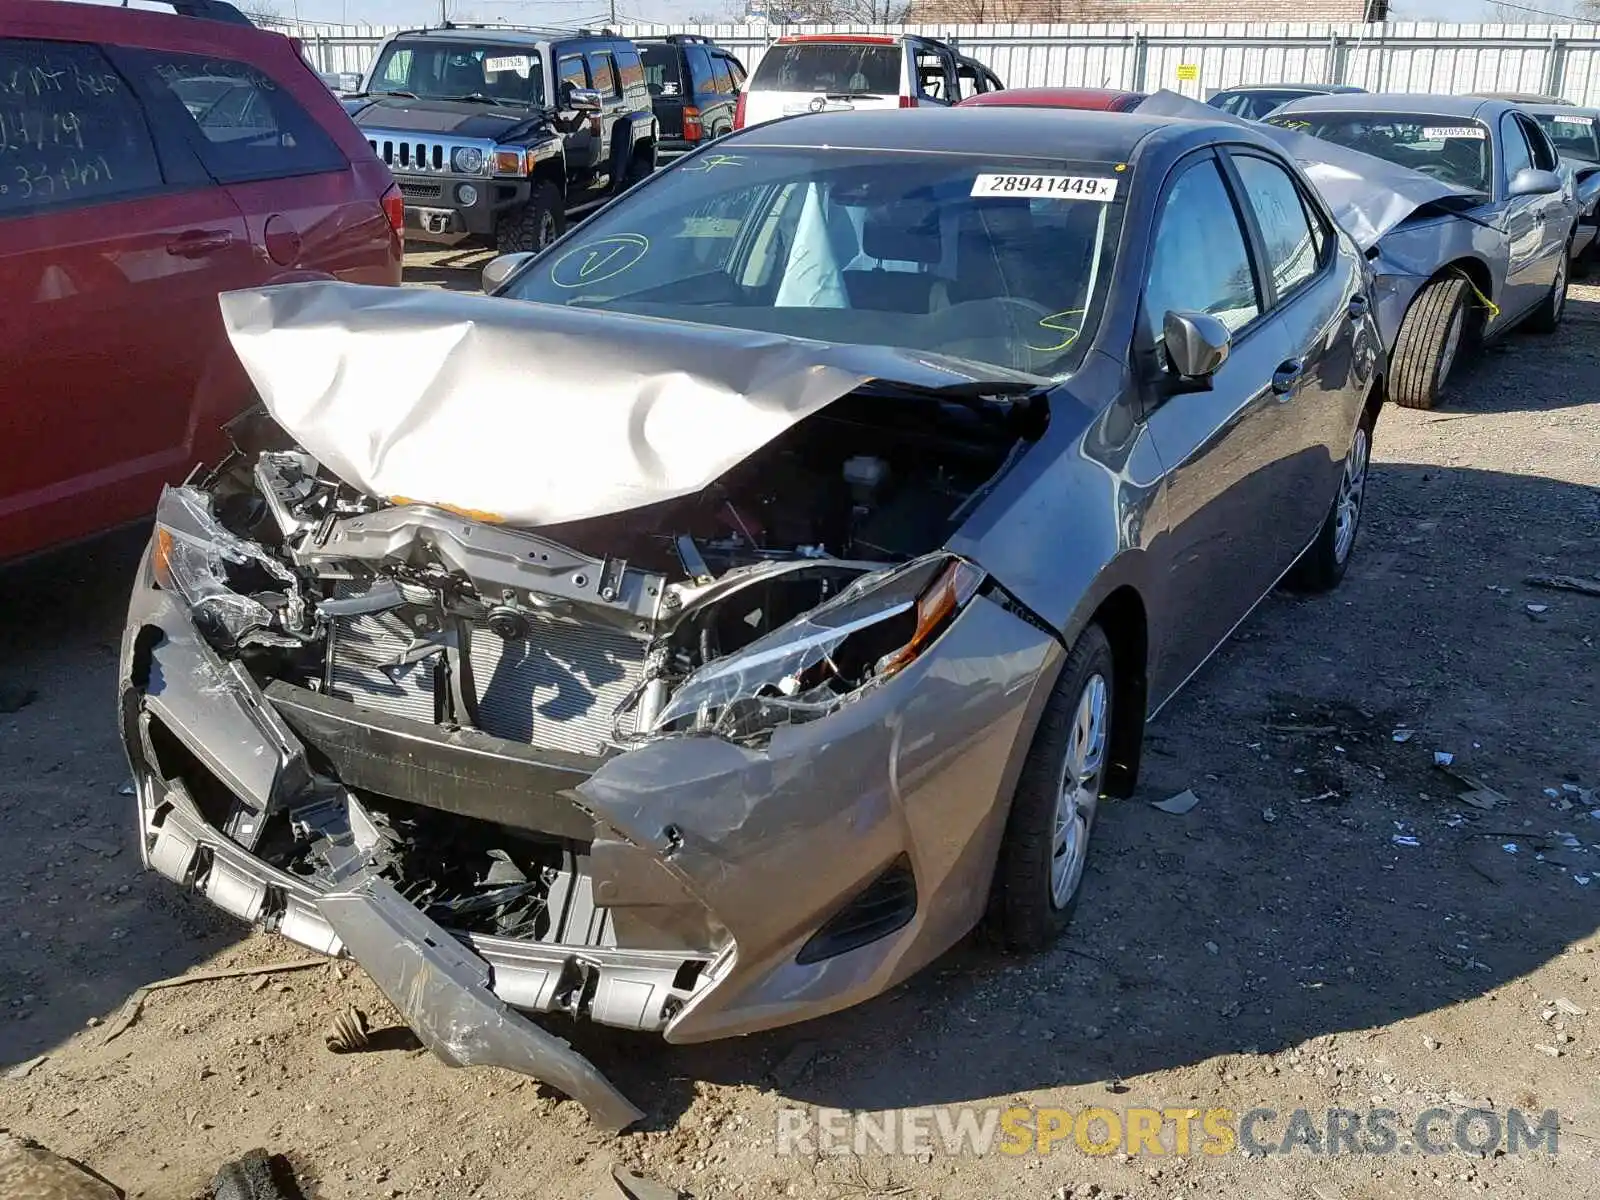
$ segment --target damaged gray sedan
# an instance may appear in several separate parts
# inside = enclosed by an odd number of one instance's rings
[[[747,1033],[841,1009],[892,987],[988,918],[1015,949],[1048,946],[1074,911],[1100,800],[1134,788],[1144,724],[1284,575],[1312,590],[1336,585],[1353,553],[1383,366],[1363,257],[1292,162],[1254,129],[1157,118],[994,109],[841,115],[766,124],[685,158],[512,272],[495,297],[299,283],[223,297],[229,334],[265,405],[233,426],[237,454],[191,485],[167,491],[132,599],[121,664],[120,721],[137,782],[141,845],[147,864],[233,913],[321,951],[350,953],[446,1062],[499,1064],[552,1082],[618,1129],[640,1113],[531,1012],[653,1032],[679,1043]]]

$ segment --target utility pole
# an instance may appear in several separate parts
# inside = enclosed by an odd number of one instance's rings
[[[441,25],[448,24],[448,12],[449,0],[440,0],[440,19]]]
[[[614,30],[617,24],[617,13],[616,0],[610,0],[609,10],[610,14],[609,27]]]

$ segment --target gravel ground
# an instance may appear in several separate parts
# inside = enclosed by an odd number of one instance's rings
[[[343,963],[154,992],[127,1033],[106,1044],[107,1026],[139,985],[183,971],[301,959],[295,946],[246,930],[139,870],[111,707],[115,654],[137,534],[0,574],[0,710],[0,909],[0,1070],[48,1058],[0,1076],[0,1126],[82,1160],[136,1197],[197,1197],[217,1165],[257,1145],[288,1153],[317,1197],[609,1197],[619,1162],[701,1196],[1204,1197],[1346,1200],[1395,1196],[1594,1197],[1600,1127],[1595,1046],[1600,1042],[1600,811],[1573,789],[1600,789],[1596,598],[1526,586],[1529,574],[1600,572],[1600,287],[1575,287],[1568,325],[1552,339],[1518,335],[1476,365],[1441,412],[1386,411],[1378,427],[1369,509],[1351,575],[1331,598],[1271,597],[1152,729],[1140,796],[1105,811],[1074,931],[1054,952],[1025,961],[964,945],[893,993],[825,1021],[734,1042],[679,1048],[595,1029],[574,1039],[650,1114],[643,1130],[614,1140],[591,1131],[577,1106],[509,1072],[449,1070],[391,1033],[369,1054],[331,1055],[321,1031],[352,1002],[385,1027],[395,1016],[358,969]],[[1402,1145],[1391,1155],[1085,1155],[1069,1139],[1048,1156],[778,1156],[774,1133],[782,1105],[867,1109],[962,1105],[1277,1109],[1258,1138],[1277,1143],[1294,1108],[1399,1111]],[[1418,1155],[1402,1132],[1420,1111],[1560,1112],[1559,1153]],[[470,287],[483,256],[415,255],[416,281]],[[1504,797],[1487,811],[1457,798],[1468,787],[1433,766],[1434,750],[1453,752],[1455,770]],[[1149,805],[1189,787],[1201,800],[1181,817]]]

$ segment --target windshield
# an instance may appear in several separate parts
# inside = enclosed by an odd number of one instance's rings
[[[650,97],[676,97],[682,95],[682,85],[679,48],[675,45],[641,43],[637,46],[643,60],[646,83]]]
[[[1093,335],[1109,278],[1128,178],[1119,164],[1026,161],[917,153],[752,148],[742,152],[700,154],[599,214],[516,276],[505,294],[514,298],[763,331],[832,342],[880,345],[934,352],[1042,375],[1071,371]]]
[[[848,95],[896,95],[900,90],[902,51],[898,45],[864,45],[856,43],[805,43],[791,45],[775,44],[761,60],[751,81],[750,90]]]
[[[1268,118],[1269,123],[1303,132],[1413,170],[1446,183],[1487,196],[1492,194],[1491,151],[1487,128],[1471,119],[1416,115],[1325,114],[1293,112]]]
[[[1600,164],[1600,145],[1593,116],[1580,114],[1535,114],[1538,122],[1545,130],[1560,155]]]
[[[1304,91],[1284,90],[1280,91],[1257,91],[1239,92],[1226,96],[1219,106],[1225,111],[1250,120],[1260,120],[1282,105],[1308,95]]]
[[[369,89],[372,93],[401,92],[425,99],[471,98],[507,105],[533,106],[543,104],[542,64],[537,52],[500,45],[474,46],[455,42],[439,43],[411,40],[387,45],[376,65]]]

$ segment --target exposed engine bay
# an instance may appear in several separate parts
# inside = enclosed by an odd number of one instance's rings
[[[152,566],[159,586],[182,594],[204,639],[264,689],[308,748],[314,775],[337,785],[281,814],[252,814],[218,796],[214,822],[270,863],[322,886],[336,886],[358,868],[376,871],[431,919],[461,932],[550,943],[618,945],[612,914],[589,895],[587,829],[560,830],[506,808],[439,810],[409,792],[403,771],[366,772],[314,707],[342,701],[381,718],[432,726],[455,737],[500,739],[556,762],[583,769],[645,740],[708,733],[755,746],[782,725],[815,719],[908,664],[985,582],[981,570],[938,549],[1044,428],[1048,410],[1036,396],[931,393],[872,383],[799,422],[701,492],[622,513],[533,530],[514,530],[435,506],[381,501],[340,482],[260,413],[233,423],[236,453],[197,486],[168,490],[159,509]],[[624,944],[709,954],[714,932],[630,928]]]
[[[683,714],[663,722],[666,699],[684,680],[839,596],[864,576],[900,569],[937,549],[1045,425],[1044,406],[1029,398],[930,396],[877,385],[859,390],[796,425],[702,492],[611,516],[519,533],[430,506],[387,504],[345,486],[298,449],[244,447],[200,489],[179,491],[188,520],[160,522],[161,563],[187,571],[196,621],[219,649],[235,652],[258,680],[278,679],[412,719],[476,729],[547,748],[594,755],[651,732],[681,731]],[[831,672],[830,689],[861,685],[876,668],[877,658]],[[915,592],[900,600],[913,629]],[[925,587],[933,567],[909,573]],[[273,429],[259,416],[242,430]]]

